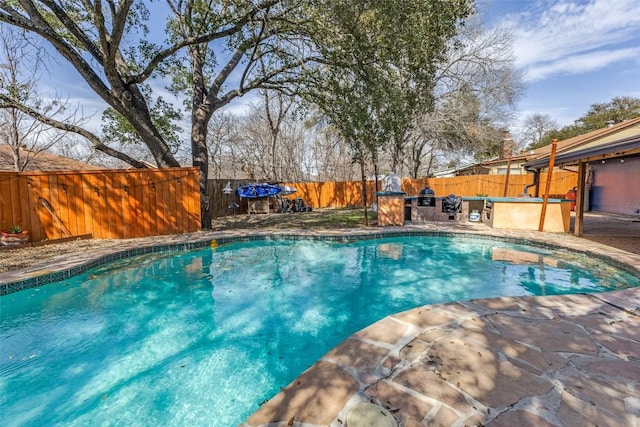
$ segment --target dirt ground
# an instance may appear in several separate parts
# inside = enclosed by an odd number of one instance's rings
[[[243,215],[223,217],[215,219],[212,224],[212,230],[217,231],[233,229],[245,229],[249,230],[261,228],[284,229],[302,229],[355,228],[364,226],[363,214],[361,210],[318,210],[313,212],[284,214],[260,215]],[[586,213],[584,220],[584,239],[604,244],[636,254],[640,254],[640,217],[635,217],[598,213]],[[106,239],[87,239],[55,244],[49,244],[38,246],[30,246],[14,249],[0,248],[0,272],[16,270],[63,254],[84,251],[89,251],[96,248],[109,247],[121,244],[124,240]],[[373,216],[371,224],[375,224],[375,216]]]

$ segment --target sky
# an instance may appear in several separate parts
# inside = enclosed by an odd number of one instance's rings
[[[516,58],[516,67],[524,73],[527,89],[518,106],[518,116],[521,120],[533,114],[548,115],[561,126],[569,125],[588,112],[592,104],[609,102],[615,97],[627,96],[640,98],[640,0],[487,0],[487,20],[490,25],[505,25],[510,28],[514,37],[514,54]]]
[[[514,52],[516,59],[516,67],[523,72],[527,88],[518,105],[517,118],[510,130],[516,136],[522,129],[522,120],[533,114],[549,115],[560,126],[569,125],[588,112],[592,104],[610,102],[614,97],[627,96],[640,98],[640,0],[479,0],[479,7],[486,12],[485,20],[488,26],[505,25],[511,29],[514,39]],[[102,112],[106,106],[88,87],[69,65],[60,64],[52,67],[53,73],[50,88],[63,96],[69,96],[70,103],[81,105],[86,115],[93,115],[87,127],[99,133]],[[246,97],[226,107],[233,112],[240,112],[250,97]],[[172,95],[164,93],[165,99],[171,100]]]

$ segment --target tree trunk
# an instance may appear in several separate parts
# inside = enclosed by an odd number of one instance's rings
[[[414,144],[412,151],[412,163],[413,161],[411,174],[412,178],[417,179],[418,177],[419,170],[421,165],[421,159],[422,147],[418,147]]]
[[[276,158],[277,138],[278,140],[277,134],[277,130],[271,129],[271,158],[272,180],[275,182],[279,182],[280,178],[277,171]]]
[[[367,204],[368,206],[367,189],[366,174],[364,160],[361,159],[360,162],[361,175],[362,195],[364,207],[364,211],[365,225],[369,227],[368,211]]]
[[[203,229],[211,229],[212,217],[211,205],[207,189],[209,162],[208,150],[206,143],[208,129],[207,125],[208,121],[208,113],[201,108],[194,110],[192,121],[192,131],[191,136],[192,156],[193,166],[200,168],[200,177],[199,181],[201,210],[201,220]]]
[[[374,163],[374,180],[375,184],[374,187],[376,192],[380,191],[380,186],[378,178],[379,173],[378,171],[378,167],[377,163]]]

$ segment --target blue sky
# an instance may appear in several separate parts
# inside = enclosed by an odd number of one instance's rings
[[[526,92],[519,103],[517,116],[520,122],[531,114],[548,114],[561,126],[568,125],[587,112],[591,104],[607,102],[617,96],[630,96],[640,98],[640,0],[479,0],[481,9],[485,9],[487,26],[504,25],[510,27],[514,37],[514,53],[517,58],[516,66],[524,72],[527,86]],[[54,74],[49,88],[64,96],[69,95],[71,104],[79,103],[87,115],[94,114],[87,127],[99,132],[101,115],[105,105],[77,75],[75,71],[61,60],[59,66],[52,67]],[[250,97],[246,97],[229,105],[227,109],[238,112]],[[514,122],[511,130],[516,136],[520,129],[519,122]],[[171,94],[162,93],[168,101],[175,99]]]
[[[615,97],[624,96],[640,97],[640,0],[484,0],[488,3],[487,20],[492,25],[507,25],[513,32],[517,68],[524,72],[528,90],[519,104],[518,116],[522,118],[535,113],[548,114],[561,126],[568,125],[587,112],[592,104],[608,102]]]

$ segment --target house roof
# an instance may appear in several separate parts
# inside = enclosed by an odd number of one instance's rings
[[[578,159],[587,159],[594,156],[616,156],[633,154],[639,152],[637,139],[640,134],[640,116],[617,124],[557,142],[555,166],[575,164]],[[539,168],[548,166],[552,144],[516,154],[508,158],[496,158],[453,169],[437,172],[434,176],[456,175],[466,171],[481,168],[490,168],[509,163],[513,165],[522,164],[527,168]]]
[[[557,142],[555,165],[563,165],[574,164],[581,160],[608,157],[617,157],[636,153],[640,153],[640,116],[617,124],[610,127],[603,128],[578,136]],[[525,163],[526,168],[538,168],[548,166],[551,153],[551,144],[533,151],[538,151],[534,157]]]
[[[20,154],[22,159],[27,159],[28,161],[25,171],[52,171],[75,170],[99,170],[104,168],[94,165],[56,155],[47,151],[34,152],[27,149],[21,148]],[[13,149],[7,144],[0,144],[0,171],[14,171]]]
[[[535,155],[526,153],[525,153],[514,155],[509,158],[508,157],[496,158],[483,161],[480,165],[489,167],[502,164],[506,164],[510,161],[512,163],[523,162]]]
[[[475,174],[479,171],[485,171],[488,169],[483,166],[483,163],[475,163],[467,165],[456,168],[450,168],[442,170],[437,171],[432,174],[433,177],[444,177],[455,176],[465,172],[473,172],[470,174]]]

